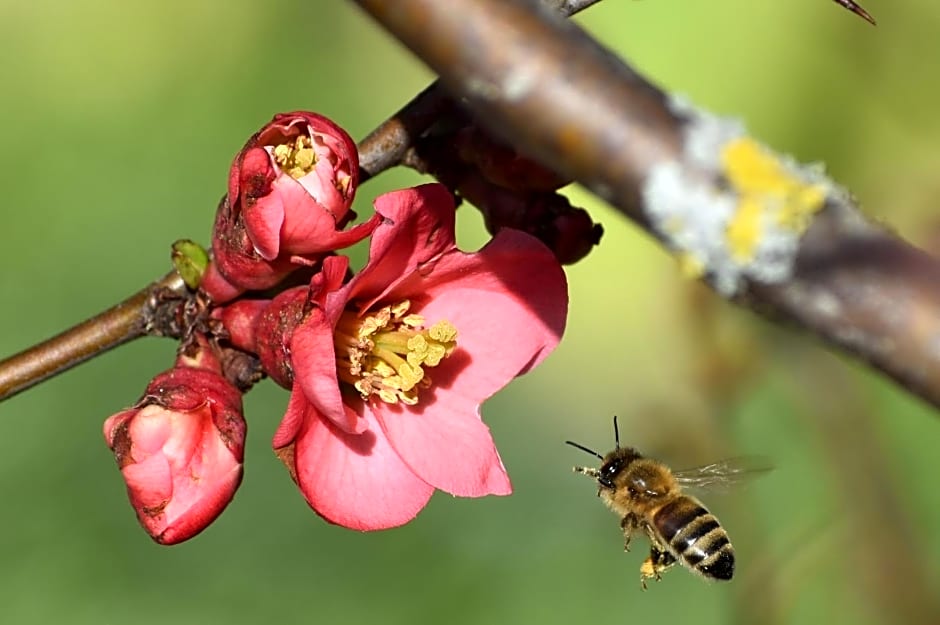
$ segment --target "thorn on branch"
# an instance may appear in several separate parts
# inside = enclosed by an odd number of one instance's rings
[[[843,7],[861,17],[873,25],[877,25],[873,17],[858,4],[852,0],[833,0],[838,4]]]

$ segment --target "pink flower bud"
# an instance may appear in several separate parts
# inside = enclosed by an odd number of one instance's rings
[[[141,524],[156,542],[169,545],[189,539],[207,527],[222,511],[232,498],[241,480],[246,425],[242,415],[241,393],[218,373],[205,369],[177,366],[155,377],[137,406],[111,416],[104,424],[104,436],[116,459],[126,483],[129,498]]]
[[[233,165],[229,180],[229,197],[240,204],[250,237],[258,254],[269,261],[284,253],[299,255],[327,252],[337,248],[332,242],[338,228],[343,226],[354,197],[358,180],[358,155],[355,144],[346,132],[327,118],[313,113],[297,112],[278,115],[247,143]]]
[[[358,242],[375,228],[374,220],[347,230],[341,229],[355,216],[350,210],[358,180],[358,156],[355,144],[346,132],[326,118],[313,113],[296,112],[278,115],[250,139],[235,159],[230,171],[227,200],[220,205],[213,234],[213,261],[202,287],[218,302],[232,298],[240,290],[261,290],[275,285],[298,264],[312,264],[325,254]]]
[[[234,347],[247,352],[256,353],[256,325],[260,317],[270,305],[271,300],[261,300],[241,299],[224,306],[216,307],[211,314],[212,318],[221,321],[228,335],[228,340]]]
[[[200,286],[215,302],[226,302],[247,290],[261,290],[274,286],[296,268],[288,258],[281,258],[270,261],[263,259],[256,251],[247,231],[246,226],[238,206],[232,204],[226,196],[219,204],[213,229],[212,245],[213,257],[202,279]]]

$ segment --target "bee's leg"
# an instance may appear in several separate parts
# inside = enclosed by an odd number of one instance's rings
[[[677,560],[672,554],[665,550],[661,550],[656,544],[652,544],[650,554],[642,564],[640,569],[641,575],[641,586],[643,590],[647,590],[646,579],[654,579],[660,582],[662,572],[675,564]]]
[[[638,528],[639,522],[636,516],[632,514],[625,515],[621,521],[621,526],[624,537],[624,550],[628,552],[632,537],[633,532]]]
[[[589,467],[577,467],[573,467],[573,472],[584,474],[595,479],[601,474],[597,468]]]
[[[666,547],[650,525],[647,523],[643,523],[642,526],[650,542],[652,548],[659,552],[667,551]]]

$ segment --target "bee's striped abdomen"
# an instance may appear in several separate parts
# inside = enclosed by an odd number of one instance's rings
[[[707,577],[722,580],[728,580],[732,578],[734,570],[734,552],[727,534],[714,516],[692,497],[680,496],[659,509],[652,518],[653,524],[665,543],[681,562],[691,569]]]

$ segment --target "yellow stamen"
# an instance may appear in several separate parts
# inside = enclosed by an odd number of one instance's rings
[[[431,386],[432,381],[425,370],[439,365],[456,347],[457,329],[447,321],[440,321],[425,330],[423,316],[407,313],[412,305],[407,299],[362,317],[351,311],[344,312],[337,326],[334,341],[336,351],[339,379],[355,388],[364,398],[375,397],[384,402],[414,405],[418,403],[420,390]]]
[[[293,143],[280,144],[273,147],[273,154],[275,161],[282,170],[293,178],[298,179],[303,177],[312,171],[317,161],[310,137],[305,135],[297,136]]]

